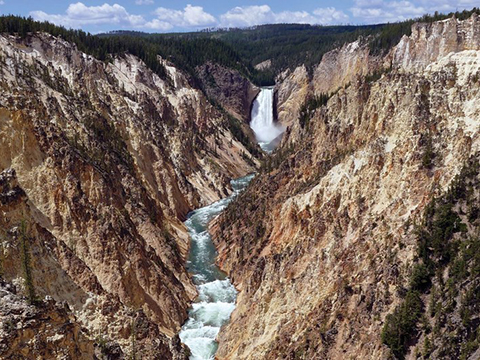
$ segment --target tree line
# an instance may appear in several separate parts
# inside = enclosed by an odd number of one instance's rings
[[[395,23],[357,26],[350,25],[334,26],[326,26],[302,24],[280,24],[264,25],[240,29],[223,29],[186,33],[152,34],[135,31],[118,31],[97,35],[93,35],[80,30],[69,29],[46,22],[35,21],[30,17],[26,18],[12,15],[0,16],[0,32],[16,34],[23,38],[34,32],[45,32],[76,44],[78,49],[103,61],[109,61],[112,55],[127,53],[137,56],[153,71],[164,79],[168,79],[164,66],[156,60],[159,55],[190,75],[192,85],[202,87],[196,75],[196,67],[207,62],[212,62],[236,70],[259,86],[273,85],[278,74],[287,69],[292,69],[303,64],[310,70],[320,62],[325,53],[362,37],[368,43],[372,54],[383,54],[398,43],[402,36],[411,34],[411,27],[414,22],[425,22],[429,23],[454,16],[461,20],[467,19],[474,13],[480,13],[478,7],[471,10],[446,14],[435,13],[418,18]],[[272,65],[269,69],[257,70],[253,66],[267,60],[272,60]]]

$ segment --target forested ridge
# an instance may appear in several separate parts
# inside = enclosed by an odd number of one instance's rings
[[[215,39],[228,44],[232,47],[247,67],[254,66],[267,60],[272,60],[272,66],[269,70],[251,73],[259,83],[273,81],[274,76],[287,69],[292,69],[303,64],[308,68],[311,68],[319,63],[325,53],[345,44],[361,38],[368,42],[372,54],[382,54],[398,43],[402,36],[411,34],[412,23],[419,22],[429,23],[449,18],[453,16],[461,20],[467,19],[474,13],[480,13],[476,7],[471,10],[446,14],[436,13],[432,15],[425,15],[419,18],[393,23],[357,26],[352,25],[328,26],[301,24],[280,24],[262,25],[249,28],[215,29],[208,29],[203,31],[186,33],[152,34],[132,31],[118,31],[99,35],[103,37],[127,36],[140,37],[152,42],[161,38],[175,39],[185,41],[197,41],[201,39]]]
[[[32,32],[42,31],[76,44],[79,50],[91,55],[102,61],[109,61],[114,54],[130,53],[140,58],[159,76],[166,79],[166,72],[162,64],[157,61],[157,54],[188,73],[194,86],[201,87],[196,75],[196,67],[207,62],[213,62],[238,71],[257,85],[272,85],[276,75],[283,71],[304,64],[310,69],[320,62],[325,53],[346,43],[362,38],[369,43],[372,54],[380,54],[386,52],[400,40],[403,35],[410,35],[413,22],[432,22],[455,16],[460,19],[466,19],[479,10],[475,7],[472,10],[447,14],[426,15],[420,18],[389,24],[355,26],[351,25],[339,26],[327,26],[300,24],[278,24],[257,26],[250,28],[220,29],[186,33],[152,34],[134,31],[117,31],[105,34],[93,35],[81,30],[67,29],[48,22],[39,22],[29,18],[9,15],[0,17],[0,32],[15,34],[25,37]],[[262,71],[256,70],[254,66],[266,60],[271,60],[271,67]]]
[[[274,77],[283,70],[304,64],[309,68],[320,62],[323,54],[345,43],[354,41],[361,36],[367,36],[378,31],[384,25],[354,26],[316,26],[301,24],[274,24],[257,26],[252,28],[219,30],[188,33],[160,34],[151,34],[135,32],[116,32],[100,35],[103,37],[134,36],[150,41],[163,41],[167,39],[181,43],[189,43],[203,41],[207,39],[215,40],[222,43],[227,44],[233,48],[243,63],[250,69],[251,79],[259,85],[270,85],[274,83]],[[253,66],[267,60],[272,60],[271,68],[261,71],[254,71]]]

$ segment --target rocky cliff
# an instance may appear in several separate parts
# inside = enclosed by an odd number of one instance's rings
[[[379,72],[390,66],[390,60],[384,59],[377,55],[371,55],[367,40],[362,38],[352,43],[346,44],[340,48],[331,51],[326,53],[319,64],[313,68],[311,75],[304,66],[297,67],[292,73],[288,70],[278,76],[276,89],[277,99],[278,121],[285,126],[291,126],[298,117],[302,105],[307,99],[324,95],[330,95],[357,80],[373,73]]]
[[[187,308],[197,293],[184,266],[188,245],[188,238],[182,222],[189,211],[225,196],[231,191],[229,180],[253,171],[257,161],[248,149],[257,151],[239,127],[240,121],[227,117],[209,102],[203,92],[190,86],[187,77],[172,65],[162,60],[168,74],[168,79],[161,79],[135,57],[127,54],[113,58],[111,62],[102,62],[77,50],[74,45],[46,34],[33,34],[23,39],[6,35],[0,36],[0,225],[2,270],[4,279],[12,282],[20,294],[23,287],[22,253],[19,238],[29,238],[34,289],[40,299],[47,295],[59,303],[66,302],[72,311],[72,315],[63,315],[58,324],[70,317],[85,329],[88,339],[97,339],[97,344],[113,340],[121,353],[130,354],[135,351],[151,358],[185,358],[185,353],[174,336],[187,316]],[[24,331],[16,341],[24,346],[34,346]],[[25,224],[27,234],[19,235],[19,224]],[[39,324],[28,330],[29,334],[48,324]],[[2,348],[2,356],[8,356],[10,350]],[[77,352],[70,352],[71,358],[80,358]],[[76,338],[68,340],[70,345],[76,342]]]
[[[314,69],[312,86],[315,95],[324,94],[329,94],[333,92],[360,77],[364,77],[377,69],[379,58],[375,56],[371,56],[369,47],[364,39],[360,39],[352,43],[347,44],[340,48],[327,53],[323,57],[321,63]]]
[[[428,65],[450,54],[454,54],[465,50],[475,50],[479,48],[479,16],[475,14],[468,20],[462,21],[452,18],[437,22],[435,24],[415,23],[412,27],[412,36],[404,36],[399,43],[385,56],[371,54],[368,43],[368,38],[363,38],[326,53],[319,64],[314,67],[311,76],[303,65],[291,72],[287,71],[277,77],[278,82],[276,88],[278,112],[278,121],[287,126],[292,125],[297,118],[302,105],[307,99],[324,94],[329,95],[359,79],[368,76],[377,75],[394,68],[398,71],[414,72],[423,70]]]
[[[452,18],[437,22],[434,24],[427,24],[417,23],[412,26],[412,33],[410,37],[404,36],[398,45],[394,48],[389,57],[394,67],[408,71],[422,70],[430,64],[452,53],[457,53],[466,50],[477,50],[480,46],[480,18],[478,14],[474,14],[469,20],[462,21]]]
[[[0,286],[0,314],[2,318],[2,327],[0,331],[0,351],[3,359],[14,358],[24,358],[29,359],[40,358],[44,359],[65,358],[92,359],[94,355],[94,342],[86,336],[85,331],[75,320],[67,306],[58,305],[51,298],[44,301],[36,306],[28,305],[19,295],[15,294],[13,285],[1,281]]]
[[[311,86],[307,70],[304,66],[296,68],[291,74],[288,70],[279,76],[279,82],[275,89],[275,98],[277,117],[277,121],[285,127],[291,126],[298,116],[301,106],[311,91]]]
[[[250,121],[252,104],[254,99],[258,94],[260,89],[254,85],[240,74],[238,71],[226,68],[220,65],[212,63],[207,63],[196,68],[196,71],[208,96],[218,103],[233,116],[242,119],[247,125]]]
[[[478,200],[478,173],[474,174],[460,192],[470,193],[470,200],[451,200],[448,208],[432,206],[432,198],[451,199],[452,186],[456,190],[456,176],[479,156],[480,144],[480,48],[478,44],[479,18],[475,15],[465,22],[454,19],[430,24],[415,24],[411,36],[405,38],[377,63],[389,70],[381,76],[365,78],[366,68],[354,59],[323,57],[333,66],[319,65],[311,83],[300,68],[279,84],[279,117],[284,112],[291,123],[280,148],[249,187],[212,226],[219,252],[219,263],[228,273],[240,292],[232,320],[220,334],[219,359],[380,359],[392,356],[414,358],[474,358],[478,343],[475,327],[478,315],[478,283],[469,278],[448,297],[437,298],[449,278],[457,253],[452,252],[448,261],[437,252],[438,240],[428,243],[430,235],[422,237],[420,223],[429,235],[438,232],[447,242],[466,249],[472,246],[465,240],[479,228],[476,216],[466,219],[467,208]],[[341,87],[327,102],[312,111],[304,123],[298,122],[299,94],[288,89],[304,89],[305,95],[332,90]],[[339,54],[351,48],[353,57],[366,57],[364,48],[351,45],[338,50]],[[463,265],[466,272],[474,274],[474,261],[467,257]],[[439,306],[435,312],[422,316],[432,301]],[[462,306],[472,311],[461,326]]]

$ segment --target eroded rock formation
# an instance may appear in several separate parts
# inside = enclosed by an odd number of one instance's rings
[[[380,335],[386,317],[402,300],[402,293],[407,287],[418,245],[413,223],[420,221],[426,206],[434,196],[444,193],[470,157],[480,151],[480,56],[478,15],[462,22],[452,19],[427,25],[414,25],[412,36],[404,39],[381,61],[388,64],[393,55],[393,69],[374,82],[356,75],[357,60],[342,56],[349,48],[367,58],[363,48],[350,45],[337,51],[338,56],[330,66],[320,65],[312,82],[307,84],[303,69],[298,69],[279,86],[279,115],[296,116],[285,136],[281,148],[247,190],[212,226],[219,251],[219,262],[240,290],[237,307],[229,324],[220,335],[219,359],[379,359],[388,357],[391,350],[382,344]],[[322,92],[337,86],[341,88],[326,104],[316,109],[307,123],[302,125],[297,121],[299,92],[287,89],[302,89],[306,96],[321,88]],[[410,359],[423,349],[423,342],[409,352]],[[432,53],[431,48],[449,45],[446,49]],[[367,70],[362,65],[358,75],[365,75]],[[431,355],[442,359],[441,351]]]
[[[22,221],[28,225],[34,282],[40,299],[47,295],[60,303],[66,301],[72,309],[77,322],[85,328],[91,340],[97,337],[115,341],[127,355],[132,351],[132,323],[145,328],[141,336],[137,330],[138,351],[153,358],[186,358],[175,336],[187,315],[187,308],[197,293],[184,266],[188,245],[188,237],[182,221],[190,210],[224,197],[231,191],[229,180],[253,171],[256,160],[231,131],[231,121],[214,107],[200,90],[191,87],[182,72],[163,60],[169,79],[161,79],[132,55],[116,56],[111,63],[101,62],[77,50],[74,45],[46,34],[37,34],[22,40],[13,36],[0,36],[0,191],[1,253],[5,279],[15,282],[20,292],[23,277],[17,230]]]
[[[217,102],[233,116],[242,119],[247,125],[250,121],[251,107],[252,102],[259,92],[259,88],[255,86],[241,75],[238,71],[229,69],[217,64],[211,63],[207,63],[197,68],[197,73],[202,82],[202,84],[205,89],[206,94]]]

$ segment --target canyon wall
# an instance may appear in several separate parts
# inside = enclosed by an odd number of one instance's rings
[[[368,39],[363,38],[326,53],[319,64],[313,68],[311,76],[302,65],[293,71],[287,71],[278,76],[276,90],[278,94],[278,121],[287,126],[292,125],[298,117],[301,106],[307,98],[325,94],[329,95],[365,76],[388,71],[393,68],[400,72],[411,72],[420,71],[432,63],[451,54],[466,50],[477,50],[480,46],[480,40],[479,27],[480,17],[475,13],[468,21],[462,21],[452,18],[437,22],[433,24],[415,23],[412,27],[412,36],[404,36],[397,45],[384,56],[370,53]]]
[[[352,43],[346,44],[340,48],[327,52],[323,57],[320,63],[314,67],[310,75],[305,66],[299,66],[292,72],[288,70],[281,74],[277,78],[276,94],[278,113],[278,121],[285,126],[290,126],[294,124],[298,116],[303,103],[309,98],[317,97],[323,94],[328,95],[333,94],[341,88],[349,85],[358,79],[379,71],[389,66],[385,60],[379,56],[371,55],[366,39],[360,39]]]
[[[275,88],[275,97],[277,121],[285,127],[290,126],[293,124],[298,115],[301,106],[311,91],[311,86],[307,70],[305,66],[301,66],[296,68],[293,72],[287,71],[282,74],[277,78],[278,82]]]
[[[412,33],[410,37],[404,36],[399,43],[392,51],[389,57],[394,67],[400,70],[409,71],[423,70],[428,65],[452,53],[456,53],[466,50],[477,50],[480,46],[480,18],[478,14],[474,14],[468,21],[459,21],[454,18],[448,19],[431,24],[416,23],[412,27]]]
[[[363,38],[352,43],[346,44],[341,48],[330,51],[324,55],[319,65],[314,69],[312,85],[313,85],[313,91],[315,95],[325,94],[329,94],[350,83],[360,77],[364,77],[376,70],[380,65],[379,57],[370,55],[370,50],[367,42]]]
[[[206,94],[217,102],[234,117],[241,119],[248,124],[251,119],[251,109],[253,101],[258,94],[260,90],[257,86],[255,86],[237,71],[229,69],[217,64],[209,62],[201,66],[197,67],[196,71],[202,82]]]
[[[391,356],[391,349],[384,345],[381,335],[387,316],[404,303],[414,264],[418,262],[418,228],[433,197],[443,195],[468,161],[480,152],[480,48],[478,44],[479,18],[475,15],[465,22],[452,19],[431,24],[414,24],[411,38],[404,37],[379,64],[394,65],[378,79],[368,80],[355,74],[357,61],[339,56],[331,68],[321,65],[310,84],[299,69],[286,78],[279,91],[279,115],[283,112],[295,118],[282,120],[291,123],[280,147],[247,189],[211,226],[219,252],[219,263],[240,291],[232,320],[220,334],[219,359],[385,359]],[[315,109],[304,124],[298,122],[299,95],[288,88],[329,91],[338,90],[326,104]],[[459,345],[454,340],[463,327],[451,321],[440,325],[434,334],[440,338],[426,358],[445,358],[440,340]],[[425,324],[411,333],[418,335],[406,355],[411,359],[421,356],[432,319],[425,317]],[[428,305],[433,295],[428,292],[421,295],[421,302]],[[448,43],[448,48],[432,55],[431,48]],[[452,305],[453,318],[460,318],[458,306]],[[353,50],[365,54],[361,46]],[[365,75],[366,70],[360,65],[360,73]],[[460,292],[457,302],[466,295]]]
[[[197,293],[184,266],[188,247],[188,237],[183,222],[189,211],[224,197],[231,192],[229,180],[252,172],[258,162],[249,150],[259,152],[256,146],[245,141],[246,135],[238,141],[238,120],[229,118],[210,103],[203,92],[189,85],[188,78],[171,64],[161,59],[167,71],[167,79],[161,79],[135,57],[127,54],[115,57],[109,62],[102,62],[77,50],[75,46],[61,39],[45,34],[35,34],[22,39],[7,35],[0,36],[0,208],[1,264],[3,277],[20,292],[23,285],[21,238],[29,238],[34,287],[40,300],[47,295],[70,308],[68,315],[82,331],[82,339],[96,340],[97,348],[107,341],[115,341],[110,348],[121,353],[133,352],[132,337],[136,340],[138,353],[151,358],[187,358],[175,335],[187,316],[187,308]],[[19,347],[32,345],[34,327],[13,334]],[[27,234],[19,234],[20,224],[25,224]],[[31,356],[42,356],[34,346]]]

